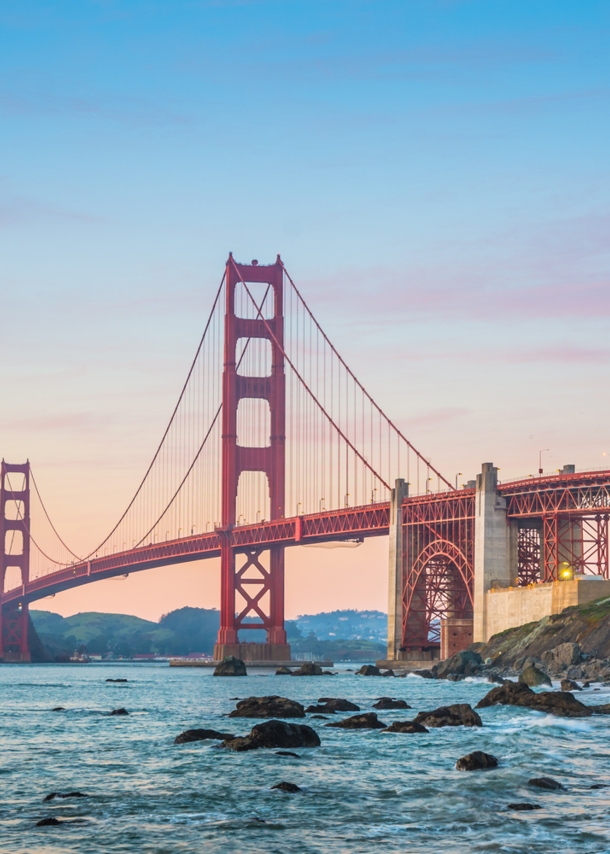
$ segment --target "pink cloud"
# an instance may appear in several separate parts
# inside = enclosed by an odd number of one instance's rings
[[[77,432],[81,433],[97,431],[110,421],[110,418],[98,413],[74,413],[74,414],[39,416],[28,416],[20,418],[1,420],[0,425],[3,429],[16,431],[43,432],[57,431],[64,432]]]
[[[446,423],[462,416],[470,414],[472,410],[461,407],[445,407],[428,411],[401,421],[401,425],[408,427],[428,427]]]

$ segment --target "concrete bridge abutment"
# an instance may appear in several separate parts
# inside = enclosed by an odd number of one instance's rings
[[[506,499],[498,493],[498,469],[491,463],[484,463],[476,481],[474,532],[474,587],[473,642],[481,642],[487,640],[487,618],[486,593],[493,588],[507,588],[517,583],[518,565],[517,545],[518,541],[518,523],[508,519]]]

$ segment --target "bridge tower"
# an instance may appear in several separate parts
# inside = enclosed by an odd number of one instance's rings
[[[240,475],[245,472],[264,472],[268,483],[271,521],[284,518],[285,482],[285,389],[283,291],[283,268],[279,256],[273,265],[237,264],[230,254],[226,269],[226,297],[224,342],[222,437],[221,606],[220,628],[213,658],[220,660],[230,655],[246,660],[286,661],[291,659],[284,624],[284,545],[275,545],[270,548],[251,548],[240,553],[231,545],[229,535],[236,523],[236,507]],[[237,415],[239,402],[246,399],[261,399],[268,402],[270,417],[270,436],[266,447],[250,447],[238,444]],[[237,372],[237,352],[239,339],[267,339],[271,347],[271,372],[269,376],[245,376]],[[235,295],[237,286],[247,287],[249,283],[268,284],[273,292],[273,317],[263,319],[262,315],[252,318],[237,317]],[[266,640],[260,643],[239,643],[239,629],[257,629],[266,631]]]
[[[10,464],[2,460],[0,467],[0,592],[4,592],[8,570],[17,569],[20,573],[21,583],[24,588],[29,579],[30,557],[30,470],[29,461],[22,465]],[[20,600],[0,608],[0,661],[10,662],[27,662],[31,660],[28,642],[28,607],[26,602]]]

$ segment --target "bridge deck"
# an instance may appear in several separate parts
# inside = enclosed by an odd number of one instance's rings
[[[153,543],[134,549],[94,558],[33,579],[27,584],[5,592],[0,598],[0,605],[17,601],[30,602],[83,584],[162,566],[216,557],[220,555],[221,538],[228,536],[234,548],[240,551],[280,544],[287,546],[321,543],[333,540],[387,535],[389,528],[389,502],[368,505],[237,527],[228,532],[220,530],[159,543]],[[499,485],[499,491],[508,501],[509,517],[535,518],[550,515],[577,515],[610,514],[610,471],[564,474],[520,480]],[[474,513],[475,489],[464,489],[445,493],[416,496],[406,499],[405,504],[410,505],[410,517],[423,525],[469,517]]]

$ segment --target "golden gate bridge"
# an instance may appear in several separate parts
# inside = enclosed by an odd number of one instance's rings
[[[332,344],[278,256],[274,265],[240,264],[230,255],[194,358],[165,431],[135,493],[110,532],[86,555],[71,550],[48,514],[30,465],[3,462],[0,474],[0,660],[29,660],[28,605],[35,600],[90,582],[181,562],[221,557],[221,622],[214,658],[232,654],[252,660],[290,660],[284,625],[284,559],[286,547],[393,534],[394,590],[390,593],[395,655],[424,652],[440,645],[439,627],[451,620],[472,625],[475,596],[475,527],[477,491],[473,485],[458,489],[408,440],[359,381]],[[568,467],[559,474],[498,485],[496,493],[515,547],[515,585],[558,580],[563,564],[575,571],[608,578],[608,514],[610,510],[610,472],[578,474]],[[239,630],[261,629],[261,644],[240,644]]]

